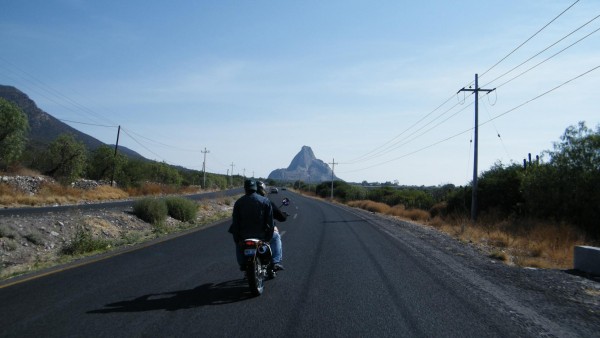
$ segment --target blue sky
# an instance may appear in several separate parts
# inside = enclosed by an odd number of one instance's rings
[[[234,163],[233,173],[265,177],[274,169],[286,167],[303,145],[311,146],[317,157],[327,162],[336,161],[336,175],[347,181],[396,181],[409,185],[468,184],[472,178],[473,154],[472,138],[474,118],[473,95],[456,91],[472,83],[477,72],[481,89],[498,88],[490,95],[480,94],[479,169],[485,171],[498,161],[508,164],[550,149],[567,127],[582,121],[595,128],[600,122],[597,105],[600,71],[600,33],[592,33],[600,27],[599,18],[565,38],[571,32],[600,15],[600,1],[580,1],[556,18],[576,1],[358,1],[55,1],[4,1],[0,15],[0,84],[15,86],[30,96],[43,110],[106,143],[115,143],[118,125],[123,127],[120,143],[149,158],[200,170],[204,148],[208,149],[207,171],[226,174]],[[539,97],[570,80],[574,80]]]

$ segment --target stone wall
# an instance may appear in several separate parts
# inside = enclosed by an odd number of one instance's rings
[[[42,184],[46,182],[55,182],[50,178],[42,176],[0,176],[0,184],[6,184],[24,193],[32,195],[36,194],[39,190]]]
[[[23,193],[31,195],[37,194],[43,183],[56,183],[52,178],[41,176],[0,176],[0,184],[6,184]],[[89,190],[96,188],[103,185],[110,185],[110,181],[99,181],[80,179],[71,184],[72,187],[80,189]]]

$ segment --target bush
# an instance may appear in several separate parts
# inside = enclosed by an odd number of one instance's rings
[[[35,245],[43,245],[44,243],[44,241],[42,235],[38,232],[32,232],[28,234],[23,237],[28,240],[30,242]]]
[[[157,199],[151,198],[144,198],[134,203],[133,210],[134,214],[139,218],[145,221],[154,225],[159,225],[163,223],[166,219],[168,214],[168,209],[166,204],[164,200]]]
[[[0,238],[5,237],[3,238],[15,239],[17,236],[17,232],[7,225],[0,225]]]
[[[192,222],[195,220],[198,206],[195,202],[185,198],[179,197],[171,197],[166,199],[166,203],[168,211],[168,215],[174,218],[183,222]]]
[[[61,252],[66,255],[74,255],[83,254],[96,251],[103,250],[110,247],[110,242],[106,240],[93,238],[90,232],[85,230],[86,229],[80,228],[75,234],[71,242],[67,244],[62,248]]]

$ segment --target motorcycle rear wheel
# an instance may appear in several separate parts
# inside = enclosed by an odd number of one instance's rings
[[[246,271],[251,292],[255,296],[259,296],[263,293],[264,289],[264,284],[265,276],[263,268],[259,257],[256,257],[254,261],[247,264]]]

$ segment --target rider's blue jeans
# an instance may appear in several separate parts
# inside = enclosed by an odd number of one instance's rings
[[[280,263],[282,259],[282,247],[281,238],[279,232],[274,232],[270,244],[272,252],[272,260],[273,264]]]

